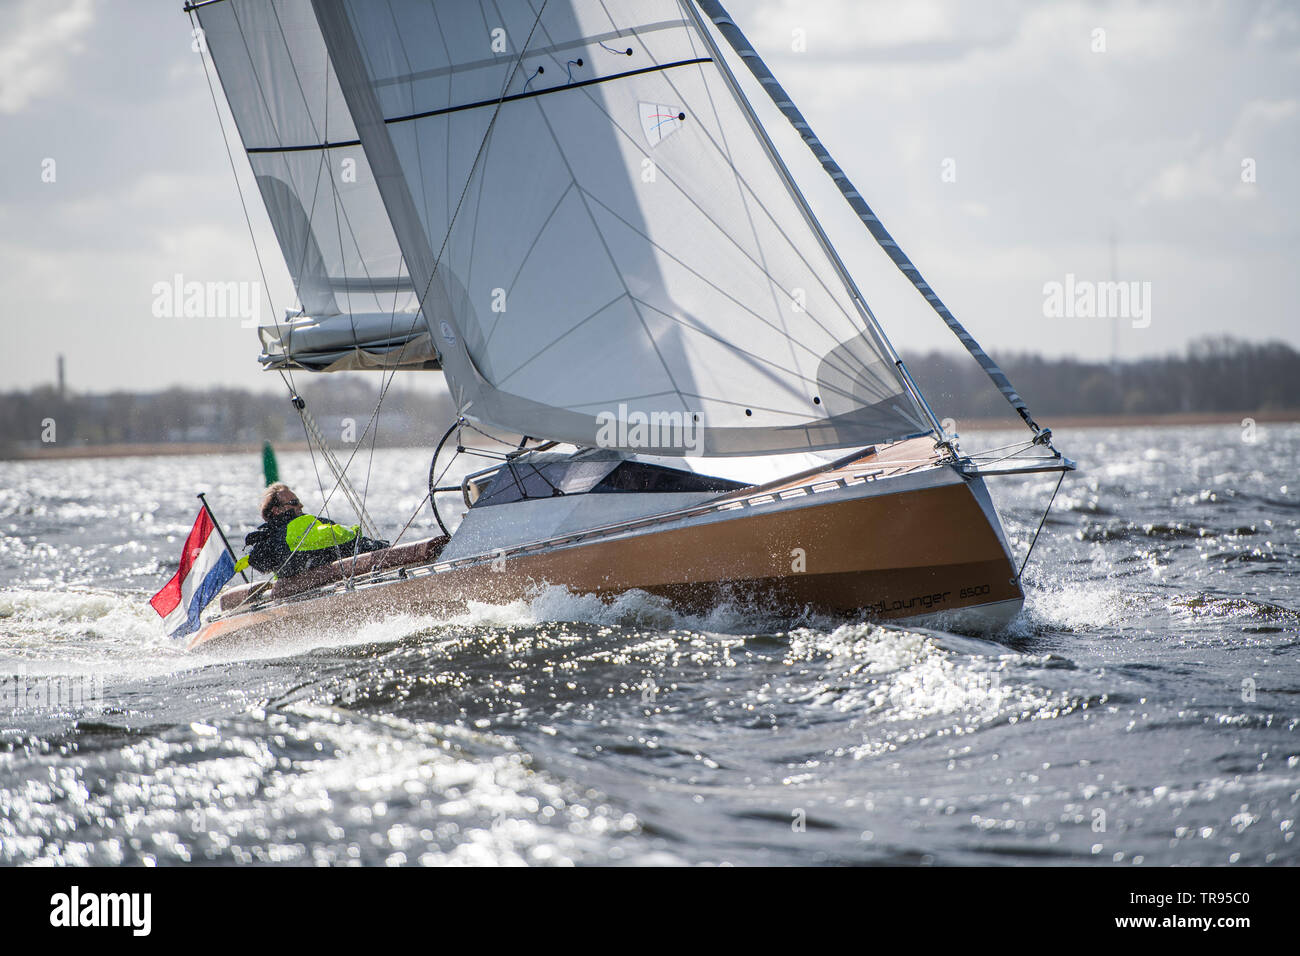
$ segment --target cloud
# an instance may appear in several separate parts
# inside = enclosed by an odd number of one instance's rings
[[[12,114],[20,112],[37,99],[58,89],[69,61],[84,49],[84,38],[94,18],[91,0],[70,0],[62,4],[49,0],[26,0],[7,10],[8,32],[0,41],[0,114]]]
[[[1295,124],[1300,115],[1300,104],[1294,99],[1280,100],[1252,100],[1243,106],[1224,141],[1194,151],[1192,155],[1162,167],[1139,194],[1139,202],[1147,203],[1155,201],[1178,202],[1193,200],[1221,200],[1233,197],[1253,199],[1258,194],[1254,182],[1261,150],[1278,141],[1280,132]],[[1250,181],[1242,179],[1248,164],[1252,177]]]
[[[1071,272],[1096,278],[1110,274],[1109,235],[1116,232],[1119,272],[1154,282],[1166,318],[1154,331],[1122,335],[1122,356],[1178,349],[1187,338],[1222,332],[1230,314],[1243,334],[1295,341],[1296,273],[1278,265],[1295,256],[1297,237],[1291,217],[1300,183],[1291,171],[1300,139],[1300,9],[1284,2],[1191,5],[1159,0],[1137,5],[1079,1],[969,4],[956,0],[825,0],[816,4],[772,0],[746,8],[737,0],[727,5],[817,134],[904,248],[984,346],[1097,356],[1109,354],[1109,337],[1038,321],[1043,283]],[[900,335],[900,348],[926,348],[935,321],[886,257],[879,252],[756,83],[746,90],[872,306]],[[1257,160],[1258,184],[1242,182],[1242,161]],[[803,53],[791,44],[798,27],[807,31]],[[956,179],[942,179],[945,159],[955,160]],[[1093,40],[1096,29],[1105,30],[1104,53]]]
[[[1289,55],[1294,61],[1300,53],[1300,12],[1283,0],[1271,0],[1258,10],[1250,26],[1250,32],[1252,39],[1262,44],[1274,47]]]
[[[1006,0],[987,0],[980,4],[956,4],[942,0],[909,0],[904,5],[890,0],[822,0],[814,5],[801,0],[777,0],[753,11],[732,10],[757,46],[774,51],[799,52],[800,30],[810,57],[824,63],[838,61],[861,63],[862,59],[927,61],[959,58],[976,48],[1001,46],[1016,34],[1015,7]]]

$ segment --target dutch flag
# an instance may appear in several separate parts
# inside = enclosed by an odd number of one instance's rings
[[[215,526],[206,509],[202,509],[185,543],[179,569],[167,584],[149,602],[162,618],[165,630],[173,638],[182,637],[199,630],[201,612],[235,573],[234,560],[215,530]]]

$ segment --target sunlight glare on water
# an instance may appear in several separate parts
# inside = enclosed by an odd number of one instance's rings
[[[0,462],[0,686],[13,706],[0,709],[0,861],[115,864],[213,862],[368,864],[767,863],[967,863],[1246,864],[1294,862],[1300,761],[1294,700],[1300,689],[1299,483],[1300,426],[1269,425],[1252,445],[1230,427],[1077,431],[1057,438],[1085,470],[1067,478],[1028,566],[1026,610],[1004,634],[988,636],[820,619],[781,620],[761,608],[726,606],[689,616],[642,592],[605,602],[549,586],[507,605],[478,602],[447,618],[398,613],[346,630],[321,621],[278,647],[194,655],[164,638],[147,599],[169,577],[203,489],[234,540],[253,527],[260,463],[236,456]],[[377,451],[368,506],[383,528],[401,528],[425,494],[426,451]],[[1023,554],[1056,478],[1010,479],[992,488],[1017,554]],[[284,454],[281,472],[310,503],[314,478],[307,456]],[[409,534],[431,534],[427,508]]]

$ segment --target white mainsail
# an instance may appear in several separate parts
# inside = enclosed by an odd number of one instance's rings
[[[490,2],[313,0],[321,32],[437,344],[452,393],[466,415],[492,425],[582,445],[608,445],[663,454],[754,455],[856,446],[930,431],[881,340],[864,316],[810,218],[766,147],[690,9],[674,0],[501,0]]]
[[[369,368],[436,368],[437,355],[367,158],[334,75],[310,0],[226,0],[194,6],[209,54],[215,66],[298,295],[301,311],[260,330],[263,364],[273,368],[296,367],[322,371]]]

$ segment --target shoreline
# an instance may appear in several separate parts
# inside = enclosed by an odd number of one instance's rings
[[[218,443],[156,442],[89,445],[0,448],[0,461],[32,461],[119,457],[149,457],[186,455],[261,454],[262,442]],[[1252,419],[1258,424],[1300,423],[1300,410],[1262,410],[1251,412],[1192,413],[1170,413],[1154,415],[1087,415],[1043,416],[1045,426],[1057,431],[1068,428],[1172,427],[1198,425],[1231,425],[1240,428],[1244,419]],[[956,419],[958,431],[1014,429],[1018,424],[1012,419],[976,419]],[[273,443],[277,453],[308,451],[308,445],[303,441]],[[423,448],[423,445],[393,445],[385,448]]]
[[[1171,427],[1201,425],[1230,425],[1241,427],[1244,419],[1251,419],[1257,424],[1300,423],[1300,410],[1286,409],[1271,409],[1251,411],[1166,413],[1150,414],[1036,415],[1040,425],[1054,430],[1073,428]],[[968,420],[956,419],[958,429],[984,430],[1013,429],[1021,425],[1011,411],[1008,418],[998,419],[973,418]]]
[[[36,448],[0,448],[0,460],[13,460],[30,461],[120,457],[149,457],[177,455],[262,454],[262,443],[176,442],[157,442],[153,443],[117,443],[94,445],[47,446]],[[276,453],[305,451],[309,448],[305,441],[274,443]]]

